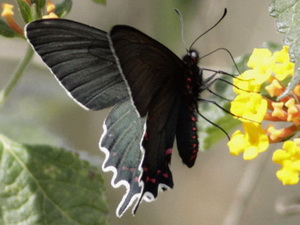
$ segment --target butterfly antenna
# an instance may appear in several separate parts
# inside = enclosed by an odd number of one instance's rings
[[[183,17],[181,13],[178,9],[175,9],[175,12],[179,15],[181,26],[181,36],[184,46],[186,50],[187,51],[188,51],[186,43],[184,36],[184,22]]]
[[[189,49],[191,50],[193,45],[203,36],[219,24],[223,19],[226,15],[227,14],[227,10],[225,7],[224,12],[222,16],[217,22],[217,23],[203,33],[197,38],[193,41]]]

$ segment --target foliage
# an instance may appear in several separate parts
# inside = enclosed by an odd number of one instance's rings
[[[70,224],[103,225],[107,224],[108,209],[106,200],[103,180],[99,173],[99,169],[92,166],[86,161],[80,159],[78,155],[64,148],[59,148],[52,146],[56,143],[45,129],[37,129],[34,124],[37,118],[33,120],[29,117],[25,119],[26,110],[18,104],[14,104],[15,112],[23,112],[22,116],[17,116],[13,113],[9,114],[3,106],[10,93],[19,81],[32,58],[33,50],[29,47],[26,54],[5,88],[1,90],[0,95],[1,116],[0,123],[2,132],[13,134],[24,132],[21,139],[32,144],[24,144],[11,140],[0,133],[0,224],[39,224]],[[70,12],[72,5],[72,0],[65,0],[55,5],[49,1],[41,0],[35,0],[29,1],[17,0],[19,10],[25,24],[37,19],[45,18],[64,17]],[[13,5],[4,3],[2,15],[4,19],[0,19],[0,35],[11,38],[18,37],[24,39],[24,31],[14,19]],[[43,141],[52,145],[39,144]],[[48,100],[44,102],[50,104]],[[42,102],[39,107],[43,106]]]
[[[0,207],[1,223],[6,225],[15,224],[67,224],[73,225],[76,224],[93,224],[101,225],[106,224],[107,207],[104,195],[104,187],[103,182],[98,170],[92,167],[85,161],[80,160],[77,154],[72,153],[61,148],[57,148],[46,145],[30,145],[17,143],[0,134],[0,195],[1,205]]]

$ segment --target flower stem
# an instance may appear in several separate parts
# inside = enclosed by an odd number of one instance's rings
[[[264,168],[265,165],[272,151],[269,150],[263,154],[260,154],[259,157],[249,163],[239,183],[232,202],[230,206],[225,219],[222,225],[237,225],[241,224],[241,220],[243,215],[252,195]]]
[[[25,70],[32,58],[34,53],[31,47],[29,45],[25,56],[18,66],[11,79],[7,85],[4,89],[0,91],[0,106],[2,106],[5,102],[7,100],[8,96],[17,84],[22,76]]]

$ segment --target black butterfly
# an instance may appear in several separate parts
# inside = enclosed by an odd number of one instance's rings
[[[103,124],[104,132],[99,143],[100,149],[107,155],[103,164],[103,171],[113,171],[112,185],[117,188],[121,185],[126,185],[127,191],[117,209],[117,215],[121,216],[135,201],[134,214],[141,200],[151,201],[156,198],[159,189],[165,190],[173,187],[172,173],[169,168],[174,140],[176,136],[178,150],[183,162],[189,167],[193,166],[198,153],[197,118],[199,95],[211,83],[211,79],[202,80],[202,71],[197,65],[199,58],[197,51],[189,50],[182,60],[162,44],[134,28],[122,25],[114,26],[109,33],[100,30],[89,26],[65,19],[46,19],[32,22],[26,26],[26,35],[35,50],[41,57],[70,96],[85,109],[96,110],[114,106]]]

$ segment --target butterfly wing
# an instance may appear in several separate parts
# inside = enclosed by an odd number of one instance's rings
[[[106,157],[102,166],[104,171],[112,171],[114,174],[112,181],[112,187],[118,187],[123,184],[126,187],[127,191],[119,205],[117,211],[117,215],[121,216],[131,204],[133,204],[134,200],[140,198],[142,190],[139,180],[141,175],[141,162],[144,154],[141,150],[141,141],[144,134],[145,122],[145,118],[138,117],[137,113],[130,100],[128,99],[117,104],[109,114],[105,121],[103,126],[104,130],[100,142],[100,149],[105,153]]]
[[[141,117],[145,116],[149,110],[149,105],[157,93],[162,90],[163,86],[167,83],[173,83],[175,85],[169,93],[181,91],[177,89],[180,85],[183,78],[182,73],[184,69],[184,64],[176,55],[163,45],[143,33],[132,27],[119,25],[114,27],[113,28],[109,35],[111,42],[112,48],[116,55],[120,71],[128,86],[133,103],[137,109]]]
[[[137,30],[131,27],[125,26],[115,26],[112,30],[109,35],[111,46],[115,54],[121,74],[128,86],[132,102],[141,117],[147,117],[146,127],[146,131],[142,139],[142,147],[145,151],[145,156],[142,163],[143,173],[141,179],[143,187],[143,191],[139,202],[144,199],[148,201],[155,199],[159,188],[165,189],[173,187],[172,175],[170,171],[169,166],[176,129],[177,116],[181,101],[183,78],[184,64],[177,56],[164,46],[148,36]]]
[[[106,155],[105,161],[103,164],[103,171],[114,171],[114,176],[111,183],[115,188],[125,184],[127,191],[117,209],[117,215],[121,216],[126,209],[132,204],[134,200],[140,196],[142,189],[139,180],[141,173],[141,163],[143,156],[141,149],[141,142],[144,132],[145,119],[138,116],[136,110],[129,99],[128,90],[116,64],[115,58],[109,44],[107,33],[89,26],[72,21],[61,19],[41,20],[28,24],[26,28],[26,35],[29,41],[40,56],[53,73],[57,79],[70,95],[81,105],[85,108],[96,110],[117,104],[107,117],[103,125],[104,131],[99,144],[101,149]]]
[[[96,110],[117,104],[107,118],[104,124],[104,131],[100,143],[100,148],[107,154],[103,167],[104,171],[109,170],[115,172],[111,183],[116,187],[125,184],[127,191],[117,209],[119,217],[137,199],[135,211],[141,200],[153,200],[157,195],[157,191],[160,186],[164,189],[173,187],[172,175],[169,166],[176,129],[177,117],[180,106],[181,98],[182,73],[184,69],[183,62],[169,50],[158,42],[133,28],[122,26],[116,26],[109,35],[102,31],[73,21],[59,19],[36,21],[27,25],[26,32],[27,38],[62,85],[73,98],[85,108]],[[130,97],[128,101],[128,89]]]
[[[145,150],[145,156],[142,164],[143,168],[142,180],[144,185],[143,192],[146,201],[153,201],[157,196],[159,189],[165,190],[173,188],[173,183],[172,174],[169,167],[175,135],[177,123],[178,111],[180,105],[181,99],[179,94],[175,95],[169,95],[169,89],[173,87],[173,86],[166,85],[153,100],[150,106],[147,118],[146,131],[143,141],[143,146]]]
[[[109,47],[109,43],[106,32],[97,29],[77,22],[63,19],[45,19],[35,21],[26,25],[26,35],[28,40],[67,92],[82,106],[87,109],[97,110],[111,106],[115,104],[122,99],[128,96],[127,88],[121,76],[112,52]]]

